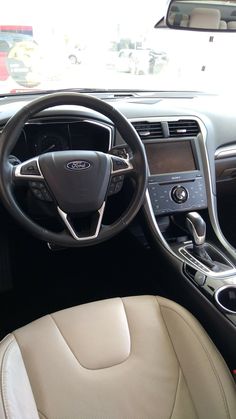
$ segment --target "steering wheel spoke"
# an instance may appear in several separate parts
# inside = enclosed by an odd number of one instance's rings
[[[28,160],[16,166],[14,170],[13,171],[14,180],[22,181],[23,180],[29,181],[40,180],[44,180],[44,177],[41,171],[39,164],[38,157],[34,157],[34,158]]]
[[[21,182],[27,182],[30,189],[32,193],[35,197],[41,201],[49,202],[53,202],[53,198],[49,190],[44,177],[40,168],[39,162],[39,158],[35,157],[22,163],[18,165],[13,169],[12,174],[15,183]]]
[[[101,229],[103,216],[104,214],[105,206],[106,202],[104,201],[100,209],[91,215],[90,214],[90,219],[89,226],[86,232],[81,230],[80,232],[76,231],[79,229],[76,229],[70,215],[61,210],[60,207],[57,207],[58,212],[62,220],[71,236],[77,241],[88,240],[96,239],[99,235],[99,233]]]
[[[112,169],[111,174],[116,176],[117,175],[123,175],[130,174],[134,169],[130,159],[127,158],[127,159],[120,157],[116,156],[112,156],[111,158],[112,162]]]
[[[131,162],[128,158],[123,158],[116,156],[112,156],[111,159],[112,162],[111,175],[110,181],[108,189],[108,196],[110,196],[120,192],[123,186],[124,179],[126,175],[131,175],[134,170],[133,166]]]

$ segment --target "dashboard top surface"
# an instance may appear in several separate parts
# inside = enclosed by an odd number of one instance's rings
[[[236,112],[233,103],[233,98],[209,95],[199,96],[190,95],[190,97],[153,98],[153,96],[149,97],[108,99],[106,101],[125,115],[128,119],[172,117],[194,116],[199,118],[205,125],[207,132],[207,144],[210,154],[222,145],[228,145],[236,142]],[[110,122],[106,117],[90,109],[79,106],[70,106],[66,105],[48,109],[40,113],[39,116],[44,117],[63,117],[70,116],[90,118],[108,123]],[[0,126],[2,126],[20,109],[38,96],[28,96],[27,98],[23,97],[10,97],[2,98],[0,102]]]

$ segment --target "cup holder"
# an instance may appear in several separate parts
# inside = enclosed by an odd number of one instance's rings
[[[236,314],[236,285],[228,285],[220,287],[216,292],[215,295],[215,299],[217,304],[220,308],[221,309],[226,312]]]

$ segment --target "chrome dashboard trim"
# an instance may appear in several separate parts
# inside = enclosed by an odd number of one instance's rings
[[[215,153],[215,160],[220,160],[225,158],[236,157],[236,145],[230,145],[232,146],[227,146],[219,148]]]
[[[214,295],[215,300],[217,304],[224,312],[234,314],[235,316],[236,312],[236,311],[235,311],[228,309],[219,302],[219,296],[220,292],[224,290],[225,289],[234,287],[236,291],[236,285],[225,285],[220,287],[216,290],[216,291]]]
[[[146,121],[151,123],[156,122],[176,122],[180,120],[196,120],[199,124],[199,118],[195,116],[193,116],[187,115],[189,116],[182,115],[179,115],[175,116],[171,116],[145,117],[129,118],[130,123],[135,122]],[[175,137],[169,137],[172,139]],[[159,140],[162,138],[158,138]]]
[[[181,255],[185,258],[186,262],[192,266],[194,266],[196,270],[201,270],[201,272],[206,274],[206,275],[210,273],[210,269],[200,262],[192,255],[187,251],[187,247],[186,245],[181,247],[178,250]],[[188,259],[191,258],[192,260]],[[184,253],[185,251],[186,255]]]
[[[207,142],[207,132],[204,123],[200,120],[201,124],[200,126],[201,128],[203,141],[202,142],[204,153],[201,153],[202,160],[205,177],[206,186],[208,202],[208,210],[211,223],[214,231],[217,237],[220,242],[236,263],[236,249],[227,241],[222,232],[219,223],[217,211],[217,204],[216,197],[213,192],[211,172],[208,153],[206,144]],[[236,273],[236,268],[234,273]]]
[[[207,275],[213,278],[222,278],[223,274],[227,272],[227,276],[235,275],[235,269],[232,263],[226,258],[224,254],[217,249],[217,251],[229,266],[229,269],[224,271],[216,272],[212,271],[209,267],[205,266],[203,263],[198,261],[193,255],[188,252],[188,245],[185,244],[185,245],[181,247],[178,249],[179,253],[183,256],[186,262],[190,265],[194,266],[195,269],[200,271],[206,275]],[[208,243],[206,244],[213,249],[214,249],[214,247]],[[189,260],[189,258],[193,259],[193,261]],[[201,269],[200,267],[199,265],[201,265]]]

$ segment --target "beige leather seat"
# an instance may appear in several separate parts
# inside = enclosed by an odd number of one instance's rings
[[[166,299],[152,296],[141,296],[106,300],[75,307],[46,316],[10,334],[0,344],[1,370],[0,418],[15,419],[33,419],[37,418],[58,419],[150,419],[185,419],[200,418],[213,419],[236,418],[236,395],[234,382],[221,356],[205,332],[193,316],[180,306]]]
[[[228,29],[235,30],[236,28],[236,21],[229,21],[227,25]]]
[[[189,27],[191,28],[210,29],[214,30],[221,29],[226,29],[227,27],[226,22],[222,20],[221,19],[221,14],[219,10],[218,9],[204,8],[194,8],[191,13],[189,21]]]

